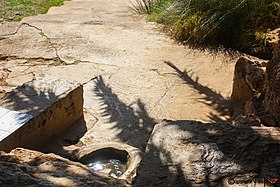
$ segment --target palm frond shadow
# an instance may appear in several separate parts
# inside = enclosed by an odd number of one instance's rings
[[[194,89],[201,95],[200,102],[201,102],[206,105],[211,107],[218,112],[221,116],[225,116],[226,119],[223,119],[219,116],[215,114],[211,113],[208,114],[209,119],[213,122],[218,122],[216,123],[225,122],[230,122],[234,119],[233,118],[232,104],[230,100],[225,98],[219,93],[208,87],[199,83],[199,76],[194,79],[192,78],[193,74],[191,71],[182,71],[178,68],[171,62],[167,61],[163,62],[168,65],[170,67],[175,70],[178,75],[186,84],[190,86]]]
[[[55,90],[44,88],[45,89],[37,88],[32,84],[27,83],[11,91],[6,93],[1,100],[1,104],[6,108],[16,111],[32,115],[35,120],[35,125],[31,127],[30,131],[39,129],[40,123],[40,119],[38,120],[39,115],[46,117],[45,122],[53,119],[57,119],[61,115],[58,111],[53,108],[58,108],[63,113],[65,113],[71,109],[63,107],[59,108],[61,105],[60,101],[62,96],[54,91]],[[63,146],[70,145],[75,145],[79,140],[87,131],[86,123],[83,115],[78,121],[71,125],[63,132],[59,133],[54,130],[51,137],[46,137],[40,141],[38,140],[34,145],[26,144],[21,145],[21,147],[38,150],[47,153],[51,152],[63,156],[71,158],[71,154],[64,150]],[[75,105],[68,106],[71,107],[75,107]],[[24,137],[29,135],[23,134]],[[71,134],[68,136],[71,138],[68,138],[67,134]],[[52,121],[56,124],[59,123]]]
[[[48,106],[50,105],[59,98],[52,90],[39,90],[41,91],[36,90],[33,86],[26,84],[24,84],[24,85],[15,89],[10,92],[6,93],[4,97],[2,99],[2,104],[6,105],[11,108],[12,108],[17,111],[21,111],[23,110],[27,113],[33,115],[35,115],[44,110]]]
[[[134,103],[135,107],[129,106],[119,99],[109,86],[105,84],[102,77],[98,77],[96,80],[96,85],[93,90],[96,95],[102,101],[103,111],[103,117],[109,118],[108,121],[115,124],[113,128],[117,129],[119,132],[117,136],[121,141],[135,147],[139,148],[144,152],[148,153],[150,151],[146,147],[149,140],[155,124],[157,124],[155,120],[149,116],[144,103],[139,99]],[[189,186],[189,182],[187,178],[184,177],[183,170],[179,164],[171,171],[168,166],[163,166],[165,161],[160,158],[160,155],[156,155],[152,164],[147,167],[156,167],[160,166],[160,172],[167,174],[168,178],[180,186]],[[162,148],[160,148],[155,145],[151,145],[156,152],[164,151],[167,159],[171,162],[173,162],[169,156],[169,151]],[[143,183],[139,186],[147,184],[151,186],[157,186],[157,178],[152,181],[142,181]],[[138,186],[138,183],[135,184]]]
[[[96,95],[99,101],[101,101],[102,109],[103,111],[101,115],[105,118],[107,118],[109,123],[115,123],[113,128],[119,130],[118,137],[121,141],[135,147],[137,147],[144,151],[145,146],[149,138],[155,124],[155,120],[150,117],[146,110],[145,104],[139,99],[134,103],[127,105],[122,101],[118,97],[112,90],[110,87],[105,84],[102,77],[97,77],[95,87],[94,86],[93,91]]]

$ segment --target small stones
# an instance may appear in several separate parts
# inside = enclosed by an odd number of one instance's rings
[[[252,115],[242,116],[242,115],[238,117],[237,118],[234,123],[235,126],[261,126],[262,124],[261,119]]]

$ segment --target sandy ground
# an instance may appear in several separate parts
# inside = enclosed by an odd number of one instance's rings
[[[64,6],[51,8],[47,14],[25,18],[21,23],[1,23],[0,28],[0,61],[4,76],[8,76],[6,82],[10,86],[16,86],[20,85],[36,76],[53,76],[77,81],[81,83],[85,83],[92,79],[99,77],[117,98],[127,106],[131,106],[139,101],[144,105],[147,113],[154,119],[185,119],[200,120],[206,122],[214,122],[231,120],[227,106],[228,99],[230,95],[233,76],[234,59],[223,53],[213,54],[209,52],[196,50],[178,44],[165,35],[155,23],[148,23],[142,18],[129,11],[128,7],[129,1],[98,0],[86,1],[75,1],[66,1]],[[4,84],[3,88],[9,90]],[[91,93],[86,91],[85,95]]]
[[[214,54],[206,50],[202,51],[178,44],[161,31],[161,27],[154,23],[147,23],[144,18],[133,13],[128,9],[129,0],[120,1],[108,0],[74,0],[65,2],[64,6],[51,8],[47,14],[24,18],[21,23],[0,23],[0,73],[2,91],[8,91],[38,76],[48,76],[62,78],[79,82],[84,85],[84,118],[79,123],[84,130],[80,133],[79,126],[73,127],[64,137],[64,147],[65,141],[76,144],[74,148],[85,145],[91,145],[95,143],[112,142],[124,143],[137,148],[144,152],[148,141],[155,125],[164,119],[171,120],[198,120],[204,122],[231,122],[234,111],[231,110],[229,98],[231,91],[234,68],[236,58],[220,52]],[[48,144],[49,151],[55,151]]]
[[[160,25],[146,22],[144,18],[130,11],[128,7],[130,1],[97,0],[85,1],[75,0],[65,2],[64,6],[51,8],[47,14],[24,18],[21,23],[1,23],[0,28],[0,58],[2,82],[2,89],[8,91],[38,76],[46,76],[62,78],[79,82],[84,85],[84,100],[85,118],[82,124],[86,125],[87,132],[82,140],[83,144],[89,144],[93,142],[122,142],[140,148],[143,152],[155,124],[164,119],[171,120],[198,120],[204,122],[227,122],[232,120],[229,97],[231,92],[235,58],[221,52],[214,54],[208,51],[195,50],[179,44],[162,32]],[[71,139],[80,139],[83,135],[79,135]]]

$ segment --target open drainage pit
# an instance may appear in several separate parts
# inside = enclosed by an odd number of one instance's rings
[[[87,155],[83,156],[80,160],[83,164],[87,165],[93,173],[99,174],[103,174],[107,175],[111,177],[118,178],[123,175],[126,171],[128,167],[129,163],[129,154],[125,151],[112,148],[104,148],[94,151]]]

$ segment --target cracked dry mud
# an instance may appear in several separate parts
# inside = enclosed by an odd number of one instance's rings
[[[2,90],[8,91],[32,79],[36,76],[48,76],[77,81],[84,85],[84,97],[85,119],[87,130],[82,138],[69,135],[74,141],[79,138],[82,145],[87,145],[100,142],[122,142],[138,148],[144,152],[155,124],[163,119],[174,120],[195,120],[218,123],[232,121],[228,98],[231,92],[234,66],[236,59],[224,53],[213,54],[207,51],[201,51],[189,48],[178,44],[163,33],[160,26],[153,23],[147,23],[144,19],[133,13],[128,9],[129,0],[120,1],[106,0],[74,0],[65,2],[63,6],[51,8],[46,15],[39,15],[25,18],[19,23],[0,23],[0,74]],[[73,147],[69,146],[68,149],[75,149]]]

